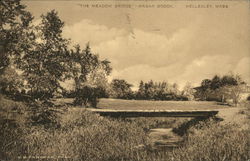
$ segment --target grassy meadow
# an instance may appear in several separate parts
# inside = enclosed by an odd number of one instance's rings
[[[250,142],[250,133],[249,129],[239,129],[237,124],[228,124],[224,125],[214,120],[209,120],[201,123],[189,129],[185,135],[184,145],[173,150],[154,150],[150,147],[148,133],[149,129],[162,125],[167,128],[177,128],[187,120],[175,118],[163,118],[159,119],[153,118],[123,119],[114,119],[99,116],[81,108],[73,108],[68,104],[71,100],[63,101],[67,103],[57,107],[38,105],[28,105],[21,102],[17,102],[1,97],[0,104],[0,124],[1,128],[0,137],[0,159],[9,160],[18,160],[22,159],[26,160],[30,159],[37,160],[44,158],[43,160],[57,160],[55,159],[72,160],[101,161],[117,161],[121,160],[136,161],[146,161],[150,160],[161,161],[169,160],[186,161],[206,160],[210,161],[221,160],[246,160],[250,158],[249,148]],[[202,103],[182,102],[163,102],[162,108],[166,107],[169,108],[179,104],[178,108],[197,108],[202,106]],[[115,100],[108,100],[117,104],[107,104],[107,99],[102,99],[99,105],[101,106],[106,104],[105,108],[110,107],[115,107],[119,108],[132,107],[132,104],[126,105],[122,105],[127,101]],[[137,104],[136,108],[145,106],[149,101],[140,101],[141,105]],[[151,104],[152,108],[160,107],[160,103],[155,102],[156,106]],[[204,101],[205,108],[209,108],[209,103]],[[247,110],[238,114],[243,115],[248,114]],[[40,110],[37,110],[34,114],[32,107]],[[213,108],[217,108],[218,105],[214,105]],[[120,106],[116,106],[119,102]],[[150,108],[149,104],[146,108]],[[247,120],[249,124],[249,117]]]
[[[144,100],[131,100],[103,98],[99,100],[97,107],[98,108],[106,109],[127,110],[209,110],[218,109],[229,108],[229,106],[223,105],[218,104],[218,102],[206,101],[164,101]],[[73,100],[74,99],[66,98],[60,98],[55,100],[55,103],[60,105],[67,104],[72,104]]]

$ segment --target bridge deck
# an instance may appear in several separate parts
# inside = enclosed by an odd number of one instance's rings
[[[101,116],[118,117],[210,117],[216,115],[218,112],[218,110],[119,110],[101,109],[88,109],[91,111],[100,114]]]

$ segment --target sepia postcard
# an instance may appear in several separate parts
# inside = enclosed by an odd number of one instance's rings
[[[66,160],[107,161],[183,161],[213,160],[224,161],[250,161],[250,135],[250,17],[250,0],[245,0],[0,0],[0,144],[0,161],[11,160]]]

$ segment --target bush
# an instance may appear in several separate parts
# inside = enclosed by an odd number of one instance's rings
[[[78,105],[86,107],[96,107],[98,102],[99,102],[98,98],[99,98],[102,92],[102,90],[101,89],[97,87],[92,87],[86,86],[81,89],[78,89],[76,92],[75,98],[74,101],[74,105]]]
[[[7,67],[4,71],[0,76],[0,92],[5,95],[10,96],[14,96],[18,95],[23,88],[23,81],[17,73],[14,68]]]

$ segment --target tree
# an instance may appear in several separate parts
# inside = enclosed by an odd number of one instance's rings
[[[154,83],[151,79],[148,83],[145,83],[145,98],[148,99],[153,99],[155,95],[154,91],[155,93],[154,88]]]
[[[237,106],[241,98],[241,94],[242,94],[246,85],[246,84],[239,75],[235,75],[231,74],[232,75],[227,75],[222,78],[224,78],[223,80],[224,84],[219,90],[222,96],[222,102],[224,102],[228,99],[232,99],[235,106]]]
[[[133,93],[131,89],[132,85],[126,82],[125,80],[121,79],[113,79],[111,83],[111,87],[113,92],[113,97],[117,98],[126,99],[131,99],[133,97]]]
[[[57,12],[53,10],[44,15],[41,16],[41,23],[37,26],[32,25],[33,16],[25,10],[25,6],[20,3],[20,0],[1,0],[0,3],[0,80],[5,80],[9,77],[13,85],[18,85],[12,80],[12,76],[24,79],[25,88],[33,99],[38,99],[44,101],[48,100],[58,93],[63,92],[63,89],[60,83],[68,79],[74,79],[76,83],[76,92],[84,92],[85,96],[89,99],[89,95],[95,95],[92,97],[95,103],[95,99],[101,95],[105,95],[105,87],[108,83],[106,78],[110,73],[112,69],[108,60],[99,60],[98,55],[91,53],[89,44],[84,51],[80,51],[80,47],[76,47],[75,50],[69,50],[69,40],[62,37],[62,31],[64,23],[59,17]],[[15,74],[3,76],[4,72],[9,66],[14,69],[18,68],[19,74]],[[5,87],[1,90],[13,89],[10,84],[3,84]],[[94,93],[89,93],[94,89]],[[18,76],[21,72],[22,77]],[[1,83],[7,83],[2,81]]]
[[[238,84],[237,80],[238,81],[234,76],[235,75],[232,74],[228,75],[224,75],[221,80],[221,84],[222,86],[229,85],[237,85]]]
[[[205,100],[214,100],[224,102],[226,102],[227,99],[232,99],[234,104],[237,106],[238,103],[240,99],[243,88],[245,84],[245,83],[239,75],[235,75],[231,73],[232,74],[225,75],[221,77],[220,77],[217,75],[214,76],[211,80],[209,79],[204,79],[201,84],[201,85],[196,93],[200,93],[200,96],[205,98],[203,99]]]
[[[20,3],[20,0],[1,0],[0,3],[0,75],[3,73],[5,68],[7,68],[11,61],[10,60],[10,56],[12,56],[15,54],[20,53],[25,47],[26,49],[25,43],[24,43],[27,38],[31,36],[31,33],[26,32],[29,28],[31,22],[33,18],[29,12],[25,10],[25,6]]]
[[[74,50],[71,50],[71,57],[72,63],[71,67],[72,71],[72,76],[70,76],[74,79],[75,83],[75,88],[76,92],[80,87],[81,89],[81,84],[86,82],[87,80],[87,76],[98,67],[98,63],[99,63],[97,55],[91,53],[91,50],[89,44],[87,44],[85,49],[83,50],[82,51],[79,45],[76,45]]]
[[[29,48],[29,43],[25,43],[33,38],[33,34],[30,29],[31,29],[30,23],[32,22],[33,17],[29,12],[25,10],[25,6],[20,3],[20,0],[1,0],[0,3],[0,77],[2,85],[0,92],[6,94],[10,92],[16,93],[20,86],[22,86],[23,81],[20,80],[20,76],[16,74],[15,70],[16,56],[20,55],[23,51]]]
[[[183,89],[182,94],[183,95],[187,97],[189,101],[190,100],[193,100],[194,98],[194,90],[190,82],[187,82]]]
[[[219,100],[220,98],[218,99],[216,95],[215,97],[215,93],[219,93],[214,91],[218,90],[221,87],[222,83],[221,85],[221,80],[219,76],[216,75],[212,78],[214,79],[206,79],[202,80],[201,85],[200,87],[196,88],[196,92],[194,93],[195,97],[197,97],[201,99],[202,100]]]
[[[180,91],[179,92],[179,87],[177,83],[174,83],[172,86],[172,92],[176,95],[178,95]]]
[[[142,80],[140,83],[139,88],[136,95],[136,99],[144,99],[165,100],[187,100],[187,97],[183,97],[180,92],[178,88],[178,85],[175,83],[172,85],[166,82],[153,82],[151,79],[149,82],[145,82],[145,84]]]
[[[45,101],[53,97],[53,95],[61,89],[60,82],[61,81],[65,80],[68,70],[68,59],[69,53],[67,49],[69,41],[62,37],[62,30],[64,23],[60,19],[56,11],[53,10],[44,15],[41,16],[42,22],[36,27],[35,40],[27,44],[32,44],[31,49],[25,51],[20,57],[19,67],[23,72],[23,74],[26,79],[27,83],[27,87],[31,96],[35,99],[39,99]]]
[[[1,90],[3,94],[13,96],[11,95],[15,95],[21,92],[22,92],[23,88],[23,81],[17,73],[13,68],[7,67],[4,71],[1,77],[0,78],[0,90]]]
[[[217,75],[216,75],[212,78],[211,82],[211,86],[209,87],[213,90],[220,88],[222,85],[221,78]]]
[[[206,89],[211,87],[211,80],[209,79],[204,79],[203,81],[202,79],[201,86],[203,89]]]
[[[107,77],[111,72],[112,69],[108,60],[100,60],[98,56],[98,55],[91,53],[91,49],[89,44],[87,44],[85,49],[81,50],[80,46],[76,45],[74,49],[70,51],[71,63],[70,65],[71,69],[71,75],[70,77],[74,79],[75,85],[75,98],[74,103],[77,105],[81,105],[88,106],[89,103],[91,107],[96,107],[99,98],[103,96],[106,96],[106,89],[108,88],[108,84]]]
[[[143,83],[142,79],[139,84],[139,88],[137,92],[136,97],[138,99],[144,99],[145,91],[144,81]]]
[[[223,86],[220,90],[220,91],[223,95],[224,96],[223,99],[224,99],[223,101],[224,103],[227,99],[231,99],[233,100],[233,104],[236,106],[238,105],[240,98],[241,100],[241,95],[244,89],[244,86],[246,85],[225,85],[227,86]]]

